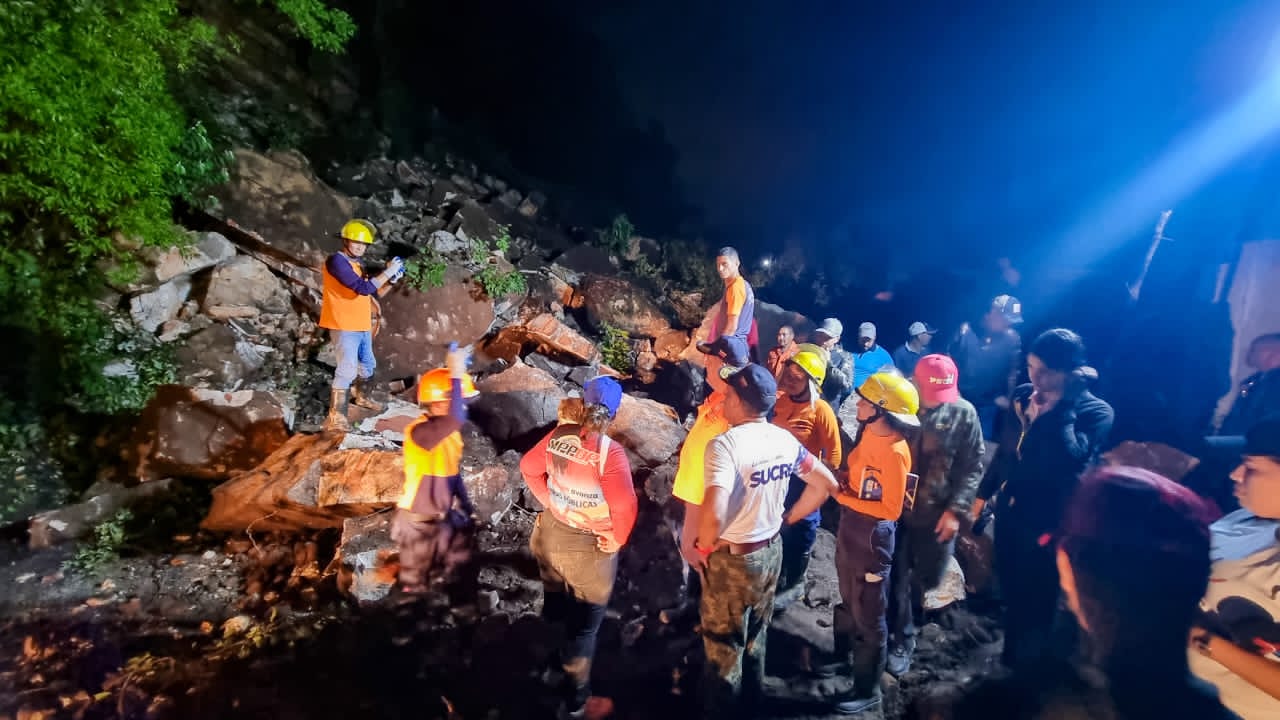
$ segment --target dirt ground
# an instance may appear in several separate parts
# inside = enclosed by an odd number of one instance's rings
[[[539,620],[540,593],[533,564],[516,532],[482,538],[486,552],[480,603],[450,607],[448,601],[357,607],[342,599],[322,569],[335,539],[322,533],[306,538],[256,538],[252,541],[197,537],[179,539],[177,553],[143,553],[117,561],[93,579],[60,569],[67,549],[32,552],[12,542],[0,550],[0,718],[31,720],[39,718],[280,718],[554,718],[554,700],[538,678],[554,643],[554,633]],[[602,631],[594,676],[596,694],[612,699],[615,718],[698,717],[695,682],[702,649],[691,618],[668,624],[616,602]],[[831,534],[820,533],[803,599],[775,619],[769,635],[768,700],[761,718],[827,718],[827,702],[847,687],[845,678],[818,680],[805,670],[831,650],[831,607],[837,600]],[[886,704],[861,718],[923,718],[918,699],[956,686],[991,667],[998,654],[998,632],[991,618],[964,608],[950,608],[925,627],[913,669],[899,681],[886,676]]]

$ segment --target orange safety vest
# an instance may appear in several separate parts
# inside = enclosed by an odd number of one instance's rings
[[[460,474],[460,464],[464,445],[461,433],[457,430],[443,439],[433,448],[427,449],[415,443],[412,437],[412,430],[418,425],[429,420],[425,416],[410,423],[404,430],[404,442],[403,451],[405,478],[402,494],[397,506],[407,510],[411,510],[424,477],[449,478]]]
[[[328,329],[348,331],[372,331],[372,296],[359,294],[341,283],[328,271],[327,261],[322,267],[322,303],[319,326]],[[342,253],[341,257],[349,262],[358,275],[365,278],[365,272],[359,262]]]

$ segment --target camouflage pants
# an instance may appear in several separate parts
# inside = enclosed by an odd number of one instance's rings
[[[896,642],[912,642],[917,632],[916,625],[922,613],[925,593],[939,585],[943,578],[949,558],[954,554],[955,538],[945,543],[938,542],[934,528],[943,510],[932,508],[917,508],[918,517],[902,521],[897,526],[890,583],[889,608],[889,637]]]
[[[781,565],[781,541],[776,536],[767,546],[746,555],[733,555],[726,551],[713,552],[708,558],[701,600],[702,631],[706,658],[706,669],[703,692],[705,718],[751,716],[749,701],[759,696],[763,684],[767,629],[772,616],[774,598]]]

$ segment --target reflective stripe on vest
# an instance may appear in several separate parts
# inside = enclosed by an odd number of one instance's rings
[[[319,326],[328,329],[351,331],[370,331],[372,327],[372,296],[359,294],[344,285],[328,271],[327,261],[322,267],[322,303]],[[357,275],[364,277],[364,271],[359,262],[340,252],[339,256],[348,261]]]

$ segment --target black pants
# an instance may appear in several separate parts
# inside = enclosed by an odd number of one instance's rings
[[[1041,546],[1037,534],[1008,527],[1007,521],[1002,527],[999,517],[995,534],[995,568],[1005,606],[1004,623],[1005,636],[1002,660],[1011,669],[1033,665],[1049,657],[1070,658],[1074,652],[1076,634],[1066,615],[1060,608],[1060,587],[1053,544]]]

